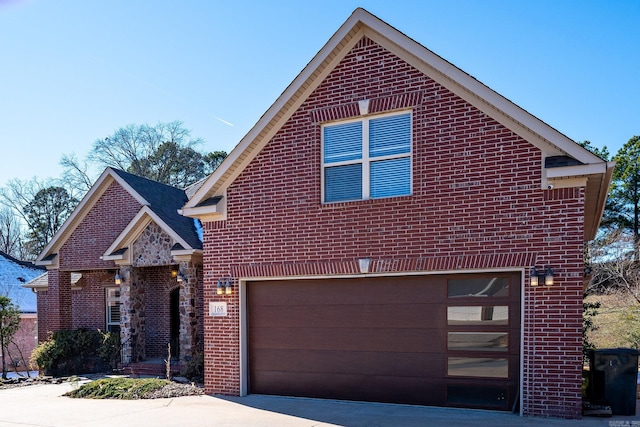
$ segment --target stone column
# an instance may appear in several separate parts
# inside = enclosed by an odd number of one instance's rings
[[[123,364],[134,363],[142,360],[146,357],[145,346],[144,323],[145,316],[144,295],[144,287],[142,283],[138,269],[133,268],[130,266],[124,266],[120,268],[120,275],[122,282],[120,287],[121,291],[121,339],[123,350]]]
[[[197,299],[197,266],[192,262],[180,262],[180,270],[187,278],[181,283],[179,304],[180,316],[180,360],[186,362],[190,360],[197,350],[197,343],[198,319],[196,307]]]
[[[122,363],[126,365],[132,362],[133,358],[132,342],[131,337],[131,318],[133,314],[131,299],[131,268],[128,266],[124,266],[119,269],[118,274],[121,278],[120,291],[120,334],[122,353]]]

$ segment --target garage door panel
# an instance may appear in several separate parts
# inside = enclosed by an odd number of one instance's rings
[[[248,282],[247,287],[248,377],[249,393],[271,394],[433,405],[480,407],[508,410],[516,399],[520,368],[520,275],[516,273],[456,275]]]
[[[443,330],[425,328],[419,329],[403,328],[400,334],[398,329],[354,328],[347,327],[335,328],[322,328],[310,327],[306,329],[281,327],[265,328],[255,327],[249,336],[254,348],[274,348],[328,350],[353,351],[385,351],[408,352],[424,352],[441,351],[445,349],[446,338]]]
[[[380,278],[374,282],[366,282],[349,279],[317,280],[279,281],[260,282],[252,283],[251,295],[259,300],[261,306],[286,306],[307,305],[311,302],[316,306],[333,305],[372,305],[380,304],[381,300],[390,304],[412,304],[418,300],[435,303],[443,301],[446,297],[446,288],[444,279],[440,279],[440,284],[422,277],[394,278]]]
[[[444,381],[435,379],[431,381],[409,377],[405,378],[395,377],[334,374],[328,377],[323,374],[303,373],[297,374],[295,379],[286,373],[276,372],[266,372],[257,380],[252,382],[252,389],[253,393],[335,399],[386,402],[392,401],[397,403],[414,404],[445,405],[446,390]]]
[[[445,306],[441,305],[435,307],[430,303],[412,303],[401,304],[397,303],[346,305],[337,303],[323,305],[307,304],[271,306],[262,306],[252,322],[263,327],[275,327],[283,325],[305,327],[309,325],[320,324],[324,326],[333,328],[354,327],[409,328],[429,322],[428,326],[432,328],[442,328],[446,325]]]
[[[284,350],[263,349],[254,351],[251,355],[256,361],[253,366],[254,372],[259,375],[264,372],[291,372],[296,376],[303,373],[313,373],[329,375],[336,374],[355,374],[393,376],[419,378],[435,378],[440,376],[434,376],[434,372],[441,373],[447,362],[447,354],[434,353],[425,358],[424,353],[410,352],[403,353],[397,352],[368,352],[364,351],[352,352],[301,350]],[[434,366],[440,366],[440,369],[434,370]]]

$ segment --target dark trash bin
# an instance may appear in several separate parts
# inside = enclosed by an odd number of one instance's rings
[[[638,357],[640,351],[634,349],[618,348],[616,349],[603,349],[593,350],[589,352],[590,364],[590,392],[589,396],[592,404],[605,404],[610,406],[613,415],[636,415],[636,392],[638,376]]]

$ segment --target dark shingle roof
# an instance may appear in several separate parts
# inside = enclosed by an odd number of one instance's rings
[[[119,170],[113,168],[111,169],[136,191],[141,196],[149,203],[149,208],[156,214],[173,230],[180,236],[194,249],[202,249],[202,244],[196,230],[193,219],[180,215],[178,212],[186,203],[188,199],[184,190],[164,184]]]

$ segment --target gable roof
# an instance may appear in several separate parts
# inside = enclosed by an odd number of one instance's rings
[[[202,243],[199,238],[192,219],[178,214],[178,210],[189,200],[184,190],[154,181],[119,170],[113,168],[113,171],[123,179],[139,194],[147,201],[148,208],[159,218],[182,240],[191,248],[202,248]]]
[[[158,220],[159,224],[169,234],[176,237],[191,249],[200,251],[202,244],[193,219],[182,216],[177,211],[189,200],[184,190],[138,176],[113,168],[107,167],[69,217],[40,254],[36,260],[37,265],[55,266],[57,262],[56,253],[111,184],[115,181],[142,205],[141,209],[151,214],[153,218]]]
[[[583,185],[587,186],[585,213],[585,239],[594,238],[603,211],[614,163],[604,161],[567,137],[423,46],[362,8],[358,8],[353,13],[287,88],[220,165],[200,187],[182,209],[183,214],[208,220],[223,219],[225,214],[225,200],[214,199],[224,196],[226,188],[233,182],[324,79],[363,37],[367,37],[405,61],[541,150],[544,157],[559,156],[568,156],[578,161],[579,166],[555,167],[550,175],[543,174],[542,188],[555,185],[570,186]]]
[[[11,299],[13,303],[19,307],[22,313],[35,313],[37,309],[36,295],[30,290],[23,287],[24,284],[43,274],[44,269],[35,265],[31,262],[21,261],[1,251],[0,252],[0,295],[7,296]]]

